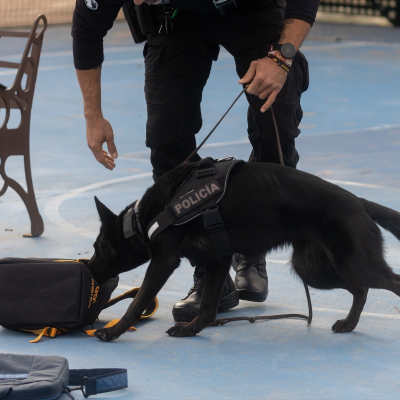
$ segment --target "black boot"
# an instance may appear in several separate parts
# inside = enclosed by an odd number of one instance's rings
[[[246,258],[244,255],[236,253],[233,258],[233,268],[237,271],[235,279],[235,285],[241,299],[256,302],[262,302],[266,300],[268,293],[268,279],[266,269],[266,263],[265,258],[266,254],[261,254]]]
[[[202,297],[205,280],[205,267],[195,267],[193,278],[194,278],[194,285],[189,291],[187,296],[183,299],[175,304],[172,310],[173,317],[176,322],[184,321],[185,322],[190,322],[195,318],[196,318],[199,312],[201,297]],[[237,306],[239,303],[239,297],[232,279],[229,274],[225,283],[222,296],[218,308],[218,312],[226,311]]]

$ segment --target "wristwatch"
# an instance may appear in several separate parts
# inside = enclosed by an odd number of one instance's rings
[[[282,55],[284,57],[288,59],[294,59],[294,58],[296,54],[296,50],[294,46],[290,43],[285,43],[283,44],[275,44],[272,46],[272,50],[276,50],[280,52]]]

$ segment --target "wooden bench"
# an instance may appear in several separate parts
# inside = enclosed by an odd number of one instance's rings
[[[5,108],[5,118],[0,128],[0,175],[4,180],[4,184],[0,191],[0,196],[4,195],[9,187],[15,190],[25,203],[31,222],[31,233],[22,236],[29,237],[35,237],[41,235],[44,230],[43,220],[39,212],[34,192],[31,172],[30,155],[30,126],[31,112],[38,69],[44,33],[47,27],[47,21],[45,15],[39,15],[35,21],[30,32],[20,32],[0,30],[0,38],[7,37],[27,38],[26,46],[20,63],[0,61],[0,67],[18,69],[14,82],[10,87],[0,86],[0,110]],[[24,162],[27,191],[17,182],[8,176],[5,171],[6,160],[11,156],[24,156]],[[12,109],[19,109],[21,116],[19,127],[9,129],[8,126]],[[24,84],[24,78],[26,78],[26,84]]]

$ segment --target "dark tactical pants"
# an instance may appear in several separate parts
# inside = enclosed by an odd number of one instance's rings
[[[210,55],[220,44],[234,57],[237,73],[240,78],[246,73],[252,61],[266,57],[272,43],[276,43],[279,39],[283,24],[283,7],[276,5],[271,7],[260,9],[249,7],[231,15],[223,16],[219,14],[204,16],[181,11],[176,20],[176,29],[173,33],[162,35],[149,39],[144,49],[145,61],[145,92],[148,114],[146,144],[151,150],[151,158],[154,180],[163,174],[183,162],[196,147],[195,135],[201,130],[202,120],[200,105],[203,89],[210,74],[212,63]],[[298,52],[292,70],[287,79],[273,106],[279,132],[285,164],[291,167],[296,167],[299,157],[295,147],[295,138],[301,133],[298,128],[303,114],[300,104],[301,94],[308,88],[308,64],[303,54]],[[248,136],[253,148],[249,161],[279,163],[279,159],[273,122],[270,110],[262,114],[259,109],[267,101],[245,93],[249,104],[248,113]],[[226,110],[221,108],[221,115]]]

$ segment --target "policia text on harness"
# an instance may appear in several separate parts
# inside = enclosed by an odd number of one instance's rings
[[[229,240],[219,209],[224,204],[220,204],[223,199],[229,184],[229,176],[234,167],[244,161],[231,157],[215,160],[209,157],[201,160],[197,166],[178,189],[163,211],[154,218],[145,229],[140,224],[140,200],[134,202],[125,213],[123,223],[124,236],[130,240],[136,248],[144,250],[148,243],[172,225],[178,226],[188,223],[197,217],[202,217],[204,225],[218,254],[222,257],[231,255],[235,253]],[[308,287],[304,285],[306,292],[309,312],[308,316],[300,314],[289,314],[253,317],[243,317],[219,319],[213,322],[211,326],[223,325],[231,321],[244,320],[251,322],[261,319],[297,318],[306,319],[310,325],[312,318],[312,307]]]
[[[182,225],[198,217],[202,217],[206,230],[209,234],[214,245],[221,257],[231,255],[234,253],[227,236],[225,229],[219,210],[219,203],[223,198],[227,188],[230,173],[235,165],[244,161],[231,158],[219,160],[214,163],[211,158],[207,158],[200,161],[198,168],[190,174],[188,178],[178,190],[164,211],[160,214],[151,222],[147,228],[147,235],[150,240],[155,238],[163,231],[172,225]]]

